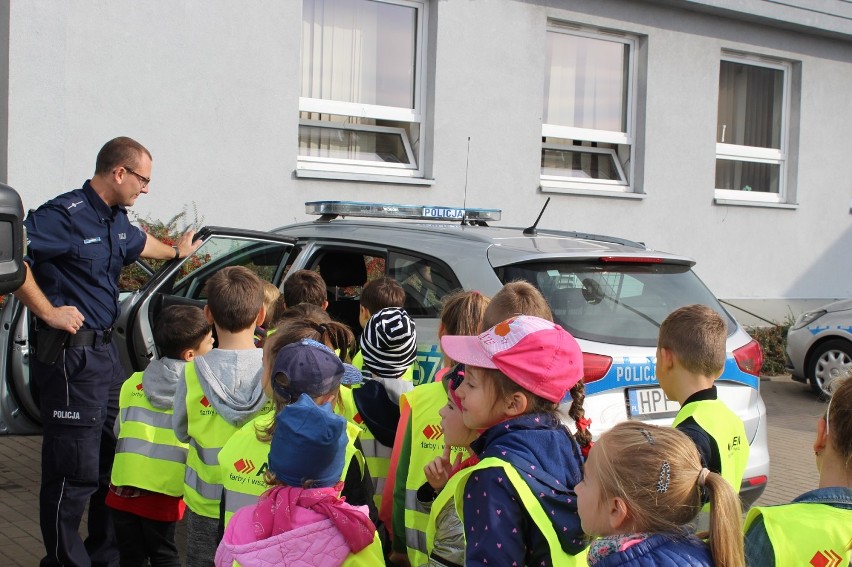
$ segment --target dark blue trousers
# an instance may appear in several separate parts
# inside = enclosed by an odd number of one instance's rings
[[[110,510],[105,504],[114,457],[116,440],[113,428],[117,413],[120,389],[125,377],[115,343],[102,344],[99,340],[97,346],[69,347],[62,352],[54,365],[48,366],[32,358],[30,367],[40,391],[41,416],[44,426],[40,499],[40,523],[46,554],[39,564],[43,567],[63,567],[118,566],[119,557]],[[78,531],[87,503],[88,509],[88,536],[84,542]]]

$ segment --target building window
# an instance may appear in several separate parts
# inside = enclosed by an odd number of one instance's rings
[[[552,22],[547,31],[543,123],[542,127],[541,186],[546,190],[600,189],[630,192],[634,138],[634,78],[636,39],[625,35],[591,31]]]
[[[790,66],[782,62],[772,63],[761,60],[725,54],[722,58],[720,68],[716,150],[715,198],[770,202],[786,202],[785,183],[787,152],[787,125]]]
[[[422,177],[423,85],[423,49],[425,6],[421,1],[397,0],[303,0],[301,82],[298,168],[318,170],[415,177]]]

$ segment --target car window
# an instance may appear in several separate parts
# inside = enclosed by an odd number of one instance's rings
[[[401,253],[391,252],[389,256],[390,267],[387,274],[400,283],[406,293],[406,298],[404,307],[411,316],[422,318],[439,318],[443,298],[450,292],[461,287],[451,270],[441,263],[434,260]]]
[[[736,324],[712,294],[688,266],[659,263],[654,264],[570,262],[552,262],[504,266],[497,270],[497,275],[504,283],[520,279],[528,281],[537,287],[548,300],[556,321],[578,338],[599,342],[635,346],[655,346],[662,321],[674,310],[682,306],[696,303],[708,305],[721,314],[728,324],[729,335],[736,331]]]
[[[285,263],[293,246],[276,242],[268,242],[224,236],[215,236],[204,243],[185,263],[192,267],[186,276],[181,271],[170,295],[199,300],[206,300],[206,282],[215,273],[226,266],[244,266],[254,272],[263,280],[277,284],[281,281]]]

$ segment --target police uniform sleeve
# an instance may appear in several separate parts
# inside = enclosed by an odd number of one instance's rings
[[[130,225],[128,231],[128,237],[126,247],[126,254],[123,262],[125,266],[134,262],[139,258],[147,240],[147,233],[146,233],[136,226]]]
[[[71,218],[61,207],[50,205],[45,205],[30,213],[24,223],[27,231],[28,259],[31,264],[48,260],[52,258],[70,253],[72,248],[71,227]]]

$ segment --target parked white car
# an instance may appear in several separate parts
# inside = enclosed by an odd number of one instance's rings
[[[788,367],[794,380],[802,382],[809,382],[815,392],[826,397],[830,397],[831,384],[835,379],[846,376],[852,369],[852,298],[830,303],[816,310],[806,312],[799,316],[787,332],[787,345]]]

